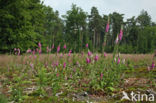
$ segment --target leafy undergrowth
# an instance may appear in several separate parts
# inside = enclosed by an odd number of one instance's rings
[[[132,91],[140,91],[145,92],[148,90],[156,91],[156,82],[155,80],[156,76],[156,72],[155,68],[149,71],[147,69],[147,61],[140,61],[137,65],[131,60],[124,60],[123,56],[120,62],[118,57],[115,58],[118,60],[114,60],[109,57],[99,54],[98,55],[92,54],[88,56],[84,54],[72,54],[72,56],[68,56],[67,54],[63,54],[52,55],[48,54],[43,59],[42,55],[29,55],[17,56],[12,56],[13,61],[9,63],[7,67],[1,67],[0,72],[0,94],[3,94],[5,96],[0,96],[0,101],[4,101],[2,103],[8,102],[29,103],[82,103],[90,102],[109,103],[113,103],[117,101],[123,103],[130,101],[121,101],[122,95],[122,91],[126,91],[128,93]],[[87,61],[88,58],[91,61]]]

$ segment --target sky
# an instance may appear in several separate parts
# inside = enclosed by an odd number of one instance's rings
[[[93,6],[97,7],[100,14],[100,15],[107,14],[111,13],[116,12],[123,14],[124,14],[125,19],[130,18],[133,16],[135,16],[137,17],[143,9],[146,10],[151,17],[152,19],[152,21],[156,22],[156,0],[41,0],[44,1],[44,4],[47,5],[51,6],[54,10],[58,10],[60,15],[62,15],[66,14],[67,11],[71,9],[71,7],[72,3],[77,5],[77,6],[82,8],[86,13],[87,11],[89,15],[91,10],[91,9]]]

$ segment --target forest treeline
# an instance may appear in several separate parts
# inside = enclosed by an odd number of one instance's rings
[[[106,14],[100,15],[96,7],[92,7],[90,13],[85,12],[82,8],[79,7],[74,4],[72,5],[70,10],[67,11],[65,15],[60,16],[58,11],[54,11],[52,7],[44,5],[40,0],[0,0],[0,53],[9,53],[13,52],[14,48],[20,48],[21,52],[25,53],[28,48],[33,49],[38,47],[38,42],[41,42],[42,46],[42,52],[46,52],[47,45],[50,49],[53,45],[55,49],[51,52],[56,52],[57,46],[60,45],[63,51],[63,45],[66,44],[69,51],[70,48],[74,52],[79,52],[85,50],[87,43],[89,49],[94,52],[101,52],[104,50],[109,53],[113,51],[115,43],[114,42],[117,36],[120,32],[121,27],[123,31],[123,36],[122,40],[119,45],[119,51],[122,53],[149,53],[153,52],[156,48],[156,23],[152,21],[151,17],[146,10],[142,10],[137,17],[134,16],[126,20],[124,19],[124,15],[117,12],[114,12],[107,15]],[[109,29],[106,33],[106,27],[109,23]]]

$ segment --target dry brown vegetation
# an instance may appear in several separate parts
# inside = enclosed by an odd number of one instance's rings
[[[120,56],[126,60],[129,60],[137,64],[139,61],[146,61],[146,63],[151,63],[153,59],[153,54],[121,54]],[[26,62],[24,60],[29,57],[25,56],[19,56],[17,57],[13,55],[0,55],[0,67],[6,67],[9,65],[7,64],[14,63],[20,63],[24,62],[22,63]],[[42,54],[42,56],[40,56],[40,61],[43,62],[44,62],[44,61],[47,56],[47,54]],[[53,61],[53,59],[56,59],[54,54],[50,54],[49,57],[50,60]],[[107,58],[112,58],[112,54],[108,54]],[[100,53],[99,55],[101,55]],[[23,58],[25,59],[22,59]]]

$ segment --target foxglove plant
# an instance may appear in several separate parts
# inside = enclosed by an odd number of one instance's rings
[[[121,42],[123,36],[123,32],[121,28],[120,32],[119,37],[118,37]]]
[[[68,56],[70,57],[70,56],[72,52],[72,50],[69,50]]]
[[[65,43],[63,48],[66,49],[67,47]]]
[[[104,57],[108,56],[107,55],[106,51],[105,53],[104,51]]]
[[[58,66],[60,64],[57,62],[56,61],[55,66]]]
[[[38,46],[39,48],[38,53],[41,54],[42,50],[42,46],[40,42],[39,41]]]
[[[120,58],[118,57],[117,65],[118,64],[120,63]]]
[[[16,56],[17,52],[17,49],[15,47],[14,49],[14,53]]]
[[[97,54],[94,59],[96,61],[98,61],[99,58]]]
[[[103,49],[105,49],[107,37],[109,29],[109,16],[108,19],[105,32],[106,32],[104,38],[104,40],[102,49],[103,53],[105,50]]]
[[[61,59],[63,57],[63,53],[61,53],[60,56]]]
[[[106,30],[104,31],[108,32],[109,30],[109,20],[106,26]]]
[[[30,53],[33,51],[30,49],[29,49],[25,52]]]
[[[47,45],[47,53],[50,53],[51,51],[51,47],[50,49]]]
[[[64,61],[63,68],[66,68],[66,63]]]
[[[60,44],[57,48],[57,53],[59,53],[60,49]]]
[[[54,43],[52,46],[52,49],[54,49]]]
[[[100,78],[102,81],[103,77],[103,73],[100,74]]]
[[[33,49],[32,54],[35,55],[35,50],[34,51]]]
[[[86,60],[87,65],[88,64],[91,63],[91,59],[87,57]]]
[[[88,42],[86,45],[86,48],[88,48]]]
[[[49,47],[47,45],[47,53],[49,53]]]
[[[91,56],[92,54],[89,50],[88,52],[88,56]]]
[[[154,61],[153,60],[151,67],[151,69],[154,69],[155,65]]]
[[[41,45],[42,46],[40,42],[38,44],[39,49],[40,47],[41,49]]]
[[[34,68],[34,64],[32,63],[30,63],[30,66],[33,70]]]

